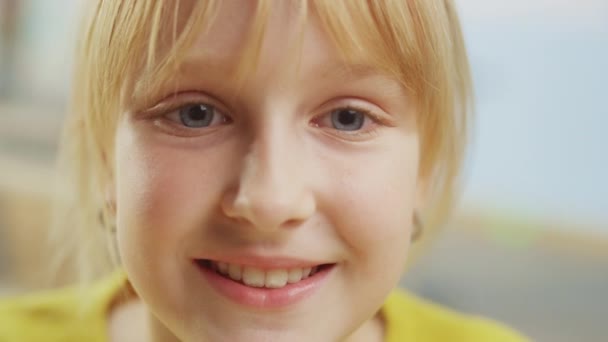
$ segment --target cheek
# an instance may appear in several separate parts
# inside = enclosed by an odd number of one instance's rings
[[[186,209],[183,203],[195,203],[195,198],[186,198],[194,195],[195,191],[186,191],[188,182],[192,182],[188,175],[190,168],[176,167],[177,163],[175,155],[166,154],[161,151],[145,150],[136,148],[124,150],[123,157],[119,159],[117,167],[117,184],[118,192],[117,205],[119,217],[123,219],[122,226],[131,230],[147,230],[151,233],[159,234],[169,222],[174,222],[177,218],[182,217],[180,212]]]
[[[333,215],[332,220],[339,229],[342,239],[347,242],[357,256],[371,263],[381,260],[400,260],[404,262],[410,239],[417,186],[418,156],[417,145],[413,144],[410,149],[385,149],[365,158],[365,162],[355,164],[344,163],[338,176],[342,180],[327,193],[328,205],[332,206]]]
[[[181,149],[154,143],[145,139],[139,139],[139,143],[123,143],[117,153],[117,200],[119,237],[123,238],[125,247],[133,246],[137,248],[162,252],[171,253],[171,249],[176,250],[178,244],[195,234],[197,229],[217,208],[221,182],[217,181],[217,175],[227,168],[226,161],[221,159],[219,153],[209,153],[203,154],[192,149]]]

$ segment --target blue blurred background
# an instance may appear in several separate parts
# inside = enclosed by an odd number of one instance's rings
[[[477,118],[466,174],[466,185],[461,204],[451,224],[405,277],[403,284],[419,294],[460,310],[489,316],[508,323],[538,341],[608,341],[608,133],[608,1],[604,0],[457,0],[473,69],[477,99]],[[40,287],[39,272],[48,253],[42,241],[48,218],[49,179],[69,87],[71,60],[79,6],[84,0],[0,0],[0,294],[29,291]]]

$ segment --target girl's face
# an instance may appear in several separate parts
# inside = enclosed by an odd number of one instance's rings
[[[129,103],[118,125],[116,140],[116,191],[118,243],[123,265],[135,290],[149,310],[153,331],[189,341],[326,341],[367,334],[382,321],[377,313],[388,293],[393,289],[403,271],[410,242],[413,210],[420,204],[419,145],[414,104],[397,82],[361,60],[360,64],[347,66],[313,14],[300,37],[289,2],[277,3],[270,16],[257,68],[239,85],[230,76],[240,61],[241,48],[245,45],[253,10],[249,2],[224,2],[210,30],[200,35],[177,74],[151,107],[136,99]],[[302,37],[301,50],[286,48]]]

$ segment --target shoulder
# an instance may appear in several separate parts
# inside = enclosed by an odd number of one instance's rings
[[[104,341],[106,336],[105,329],[105,311],[111,300],[111,292],[116,290],[107,279],[88,288],[79,288],[75,287],[50,290],[8,298],[0,298],[0,341],[87,341]]]
[[[84,315],[79,314],[78,296],[74,290],[64,289],[25,295],[12,298],[0,299],[0,341],[34,341],[38,340],[59,341],[63,339],[72,340],[81,336],[78,332],[78,326],[83,326]]]
[[[529,340],[506,326],[502,324],[480,317],[458,313],[402,291],[395,291],[387,299],[383,311],[387,325],[387,341],[391,342],[396,341],[411,340],[432,342],[437,341],[461,341],[474,342],[478,341],[509,342],[521,342]]]

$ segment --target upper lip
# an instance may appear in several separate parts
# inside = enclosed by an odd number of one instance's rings
[[[202,258],[195,258],[195,260],[209,260],[215,262],[219,262],[259,268],[264,269],[279,269],[302,268],[313,267],[326,264],[332,264],[333,262],[325,260],[314,260],[285,256],[271,256],[249,255],[235,255],[233,256],[219,256],[215,257],[211,256]]]

